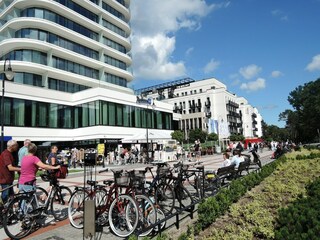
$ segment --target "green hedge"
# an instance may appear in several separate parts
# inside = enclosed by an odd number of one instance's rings
[[[279,163],[285,161],[285,156],[282,157],[271,163],[262,167],[261,171],[257,172],[253,172],[239,179],[233,180],[230,184],[229,188],[221,189],[218,194],[212,197],[206,198],[203,202],[199,204],[198,211],[198,217],[197,228],[203,229],[207,227],[213,223],[216,219],[224,214],[229,208],[231,204],[238,201],[246,192],[260,183],[264,179],[267,177],[275,170]]]
[[[275,231],[275,239],[283,240],[288,239],[302,239],[300,240],[307,239],[305,240],[319,239],[320,233],[320,178],[319,178],[310,184],[306,187],[307,191],[307,196],[301,196],[291,205],[287,208],[282,208],[278,211],[278,215],[277,224]]]

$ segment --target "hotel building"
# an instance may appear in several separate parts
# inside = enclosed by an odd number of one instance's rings
[[[20,141],[29,138],[34,142],[41,143],[45,142],[54,143],[66,146],[78,145],[87,146],[99,143],[116,142],[123,138],[129,137],[139,133],[145,133],[147,128],[169,135],[173,129],[173,121],[177,120],[170,104],[156,101],[153,109],[147,104],[139,104],[133,90],[126,86],[134,78],[130,69],[132,62],[131,56],[129,0],[6,0],[2,0],[0,4],[0,68],[4,69],[4,65],[10,61],[12,68],[15,73],[13,81],[5,80],[4,116],[5,136]],[[4,80],[5,74],[0,70],[0,79]]]

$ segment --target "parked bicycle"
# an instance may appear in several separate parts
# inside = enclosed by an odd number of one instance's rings
[[[103,181],[107,190],[103,193],[97,184],[89,190],[85,188],[78,188],[71,197],[68,208],[68,214],[71,225],[77,228],[83,228],[84,224],[84,210],[85,201],[92,200],[96,200],[96,223],[102,227],[108,223],[113,233],[120,237],[127,237],[134,232],[138,224],[139,217],[138,208],[135,200],[129,194],[122,194],[122,187],[125,180],[120,173],[118,174],[115,170],[114,175],[114,180],[107,180]],[[102,173],[109,170],[106,169],[98,172]]]
[[[50,183],[50,189],[48,195],[44,189],[41,189],[42,193],[36,190],[28,192],[20,193],[11,201],[4,216],[3,225],[6,234],[13,239],[20,239],[26,236],[34,229],[38,226],[41,226],[42,219],[46,218],[50,212],[56,220],[63,220],[67,218],[68,202],[72,191],[66,186],[60,186],[59,182],[54,174],[50,174],[46,173],[41,175],[42,180]],[[39,196],[44,194],[48,196],[43,204],[40,203]]]

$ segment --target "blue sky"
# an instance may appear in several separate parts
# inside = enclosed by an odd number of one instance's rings
[[[278,122],[279,114],[286,109],[292,109],[287,100],[291,91],[307,82],[316,80],[320,75],[320,0],[230,0],[226,1],[200,0],[132,0],[131,5],[132,46],[134,80],[130,86],[136,89],[188,77],[197,80],[213,77],[226,84],[229,91],[247,99],[252,106],[257,107],[265,122],[283,127],[285,122]]]

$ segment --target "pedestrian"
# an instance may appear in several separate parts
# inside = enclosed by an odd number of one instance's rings
[[[22,162],[22,158],[28,154],[28,148],[27,150],[28,145],[32,142],[31,141],[30,139],[25,139],[24,142],[24,146],[19,149],[18,154],[18,166],[21,166]]]
[[[52,165],[53,166],[57,164],[58,164],[57,155],[58,147],[56,145],[52,145],[54,146],[51,146],[51,151],[49,155],[48,156],[48,165]]]
[[[231,164],[235,164],[235,166],[236,170],[238,168],[240,163],[243,162],[244,162],[244,158],[241,154],[241,149],[237,149],[237,147],[234,151],[234,155],[231,161]]]
[[[52,170],[59,169],[61,165],[55,166],[53,166],[42,163],[42,161],[36,156],[35,155],[37,151],[37,147],[34,143],[30,143],[28,146],[28,153],[27,155],[23,157],[23,159],[21,167],[21,172],[19,180],[19,190],[22,191],[27,192],[35,190],[36,182],[36,174],[39,168],[41,168],[45,170]]]
[[[0,184],[2,189],[7,188],[9,188],[3,191],[1,196],[2,198],[3,203],[5,203],[8,199],[8,198],[14,194],[13,187],[12,187],[14,180],[15,171],[20,172],[20,167],[14,167],[14,160],[13,153],[17,151],[19,146],[16,140],[9,140],[7,143],[7,149],[6,149],[1,153],[0,158]]]
[[[226,152],[224,153],[223,154],[223,158],[224,160],[222,164],[224,168],[225,167],[232,165],[231,164],[231,160],[229,159],[230,155]]]
[[[195,150],[196,162],[198,163],[200,159],[201,153],[200,141],[199,139],[195,141],[194,150]]]

